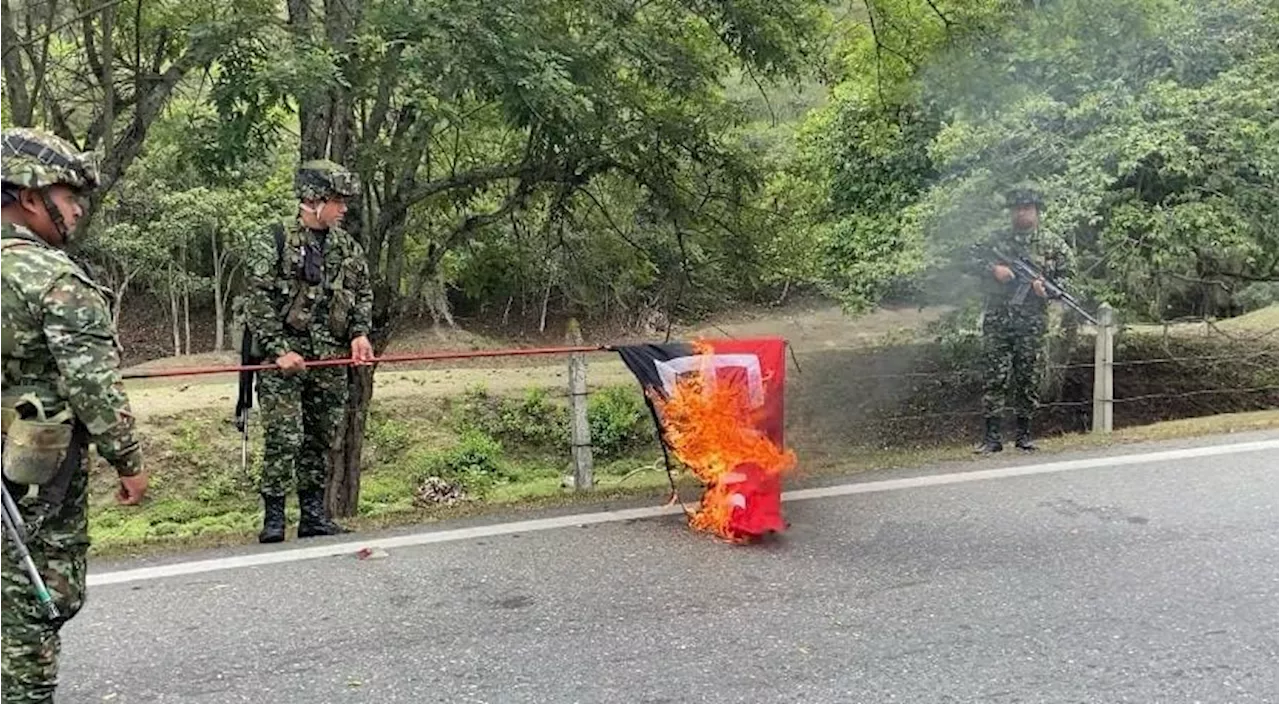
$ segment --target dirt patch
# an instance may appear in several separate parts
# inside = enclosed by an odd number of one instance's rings
[[[873,448],[937,446],[976,436],[980,412],[981,381],[977,373],[977,340],[941,345],[924,334],[926,327],[946,312],[946,308],[890,308],[852,319],[833,305],[800,304],[781,309],[750,310],[712,323],[677,329],[672,338],[778,336],[788,338],[798,364],[789,371],[787,406],[789,442],[811,462],[843,462],[849,453]],[[1120,427],[1188,417],[1275,407],[1277,358],[1275,335],[1174,334],[1133,328],[1120,336],[1116,349],[1115,422]],[[567,361],[561,356],[441,362],[387,366],[376,375],[375,399],[448,398],[481,386],[494,394],[517,395],[541,387],[561,396],[567,385]],[[236,394],[236,377],[229,375],[132,381],[128,384],[136,413],[142,420],[208,408],[225,408],[229,418]],[[1041,397],[1046,406],[1036,424],[1042,434],[1078,432],[1089,428],[1092,400],[1092,336],[1083,336]],[[427,330],[404,335],[391,350],[397,353],[426,350],[489,349],[513,343],[485,335]],[[614,354],[590,355],[588,381],[592,388],[635,383]],[[200,355],[151,361],[143,368],[166,368],[233,362],[228,355]],[[1218,325],[1236,332],[1269,323],[1264,311],[1244,322],[1226,321]]]
[[[674,330],[672,338],[783,336],[798,354],[865,347],[917,336],[926,324],[938,318],[945,308],[881,310],[853,319],[833,305],[800,304],[785,308],[743,312],[718,322]],[[381,399],[417,395],[444,397],[460,394],[480,385],[495,393],[520,393],[529,388],[566,388],[567,359],[562,356],[492,358],[399,364],[382,368],[375,378],[375,395]],[[170,415],[196,409],[225,406],[230,414],[238,388],[234,373],[191,377],[130,380],[127,384],[136,414],[141,418]],[[505,340],[462,330],[427,329],[408,332],[392,341],[388,354],[408,354],[416,352],[463,351],[552,343],[548,340]],[[129,372],[238,364],[236,355],[226,352],[155,359],[129,368]],[[632,382],[631,376],[613,354],[597,354],[589,356],[589,385],[596,387]],[[599,343],[638,342],[640,338],[628,340],[593,340]]]
[[[411,397],[442,398],[458,396],[469,389],[483,388],[495,394],[518,395],[532,388],[546,388],[567,394],[567,364],[519,368],[494,367],[394,370],[390,368],[375,375],[375,399],[391,399]],[[225,407],[228,418],[233,413],[238,386],[236,376],[228,374],[176,382],[172,379],[132,380],[125,382],[136,416],[144,422],[153,417],[172,416],[199,409]],[[633,377],[616,358],[599,355],[588,361],[590,389],[633,382]]]

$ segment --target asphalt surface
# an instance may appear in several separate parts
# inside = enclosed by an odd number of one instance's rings
[[[691,533],[677,516],[594,524],[391,549],[385,558],[360,560],[348,555],[93,586],[85,609],[65,630],[60,702],[292,703],[502,702],[1277,702],[1279,455],[1273,446],[1245,452],[791,501],[784,507],[792,529],[769,544],[737,548]]]

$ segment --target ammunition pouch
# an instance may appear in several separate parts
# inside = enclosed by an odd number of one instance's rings
[[[354,293],[345,289],[336,289],[331,292],[329,306],[328,327],[335,339],[342,341],[347,339],[350,331],[350,314],[354,304]]]
[[[5,397],[3,404],[3,482],[15,498],[25,497],[32,485],[38,487],[34,508],[29,518],[29,534],[34,534],[45,519],[61,508],[75,472],[80,470],[88,449],[90,437],[87,427],[76,419],[69,408],[51,417],[46,417],[41,402],[32,393],[12,400]]]
[[[33,394],[28,394],[3,404],[4,454],[1,463],[4,478],[15,484],[42,486],[53,480],[69,453],[73,433],[72,414],[69,408],[52,417],[46,417],[42,402]]]
[[[314,308],[314,304],[308,287],[300,286],[295,293],[285,314],[285,325],[291,330],[298,333],[306,333],[310,328],[311,319]]]

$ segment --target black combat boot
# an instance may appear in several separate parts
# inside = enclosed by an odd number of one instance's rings
[[[259,543],[275,543],[285,541],[285,497],[273,497],[263,495],[264,509],[263,527],[258,537]]]
[[[328,518],[324,505],[324,497],[323,490],[312,490],[304,492],[299,490],[300,518],[298,530],[298,538],[343,534],[348,531]]]
[[[1001,439],[1001,417],[990,417],[985,419],[985,431],[982,443],[974,450],[974,454],[991,454],[1000,452],[1004,449]]]
[[[1038,449],[1032,440],[1031,431],[1031,419],[1028,417],[1018,417],[1016,420],[1017,426],[1015,446],[1020,450],[1027,452],[1032,452]]]

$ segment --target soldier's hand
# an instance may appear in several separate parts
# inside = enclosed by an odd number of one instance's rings
[[[1047,298],[1048,296],[1043,279],[1036,279],[1031,283],[1032,290],[1040,297]]]
[[[295,352],[289,352],[276,359],[276,364],[284,374],[290,375],[296,374],[305,370],[305,365],[303,357]]]
[[[135,475],[119,477],[120,486],[116,496],[117,502],[121,505],[136,505],[141,502],[149,485],[148,472],[144,469]]]
[[[1011,268],[1005,265],[997,263],[991,266],[991,270],[994,277],[1001,283],[1006,283],[1010,281],[1014,278],[1014,274]]]
[[[367,337],[362,335],[353,339],[350,346],[351,350],[351,357],[354,363],[358,365],[365,365],[370,364],[375,355],[371,344]]]

